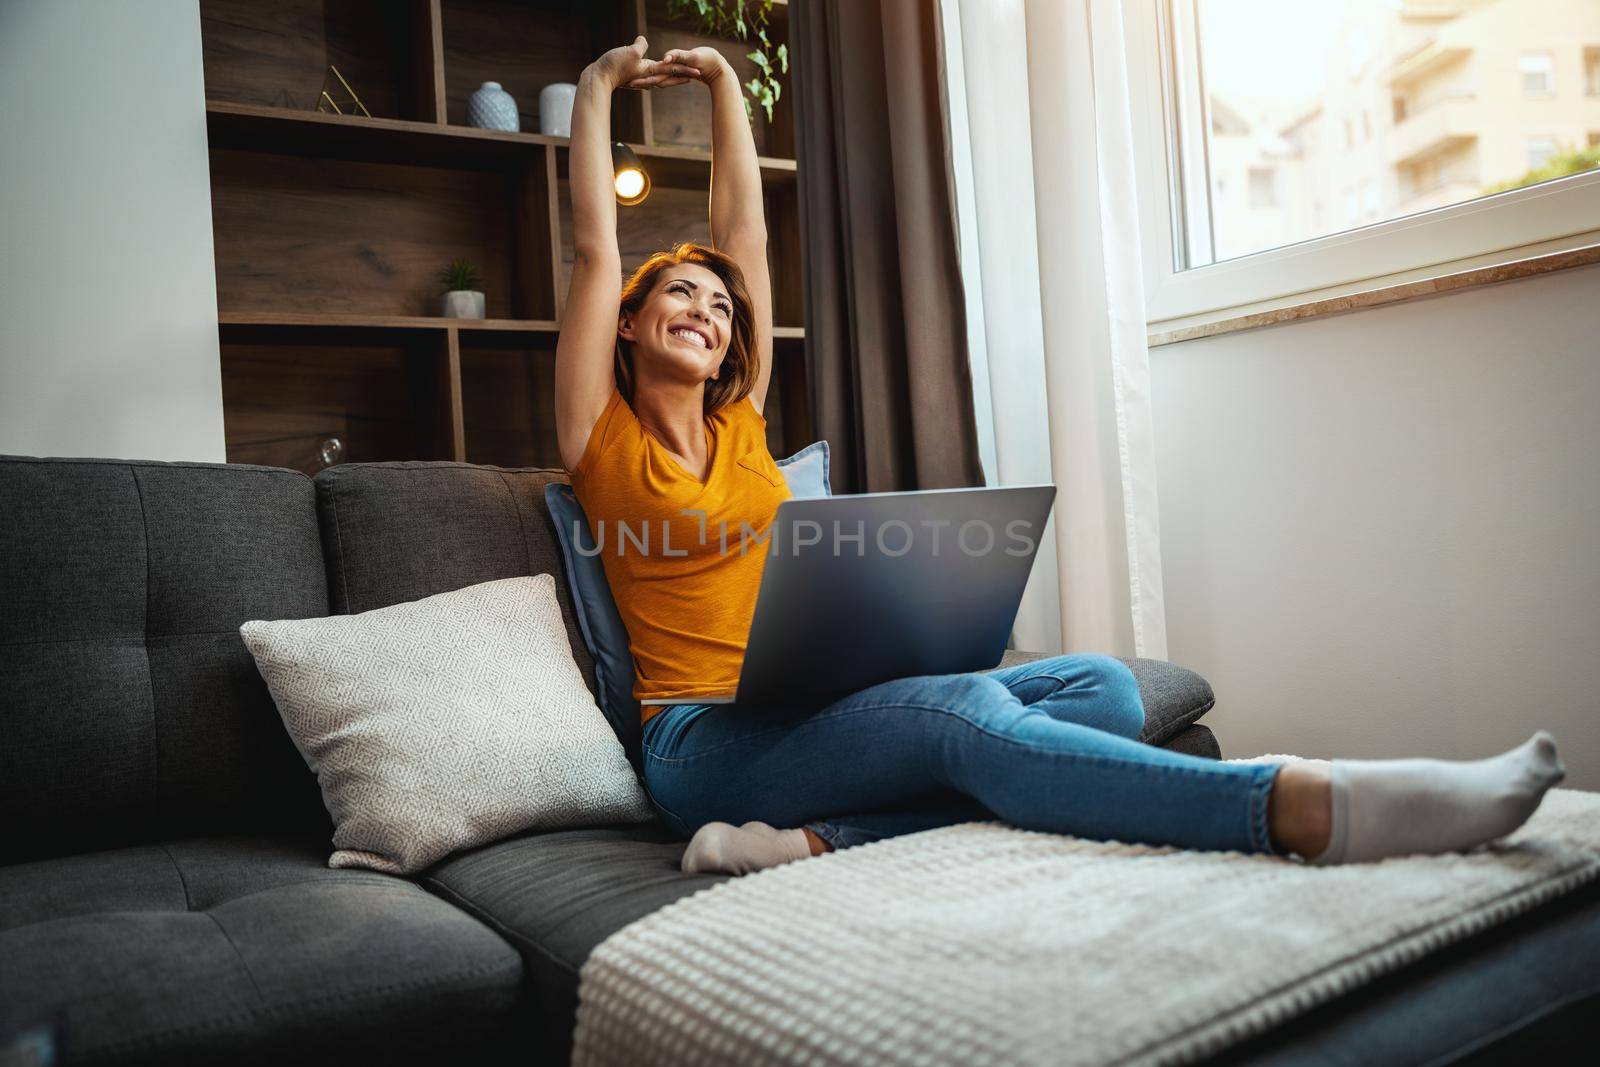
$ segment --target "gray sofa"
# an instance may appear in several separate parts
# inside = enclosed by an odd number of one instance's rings
[[[559,472],[428,462],[341,465],[316,476],[260,466],[0,456],[0,980],[0,1051],[46,1034],[58,1042],[58,1063],[566,1063],[583,960],[612,931],[722,877],[681,873],[682,841],[660,822],[529,833],[447,859],[414,879],[326,867],[330,829],[314,780],[285,735],[267,690],[237,632],[242,621],[358,612],[492,579],[562,569],[542,490]],[[1340,1000],[1213,1062],[1276,1064],[1511,1062],[1527,1049],[1570,1050],[1592,1036],[1600,999],[1600,893],[1565,899]],[[1130,659],[1147,705],[1146,741],[1215,758],[1217,741],[1199,720],[1214,699],[1204,679],[1174,664]],[[592,688],[593,672],[560,580],[572,648]]]

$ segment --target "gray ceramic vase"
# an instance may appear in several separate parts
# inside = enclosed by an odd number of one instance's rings
[[[509,132],[520,132],[520,119],[517,105],[513,97],[496,82],[484,82],[469,98],[468,117],[470,125],[485,129]]]

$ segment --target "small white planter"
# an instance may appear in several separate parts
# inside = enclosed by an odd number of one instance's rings
[[[486,298],[484,292],[473,290],[453,290],[443,294],[440,299],[441,316],[448,317],[482,319],[486,317]]]

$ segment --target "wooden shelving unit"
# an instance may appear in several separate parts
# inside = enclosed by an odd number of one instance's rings
[[[663,0],[201,0],[227,454],[230,462],[267,463],[313,472],[324,466],[320,445],[334,435],[345,445],[341,460],[450,459],[507,466],[560,466],[553,426],[553,359],[572,255],[566,138],[480,130],[466,125],[467,98],[484,81],[497,81],[518,100],[524,129],[538,129],[538,90],[552,82],[573,82],[595,56],[644,32],[655,56],[669,48],[713,43],[730,59],[742,81],[754,75],[744,42],[705,38],[667,17]],[[631,144],[652,176],[652,194],[641,206],[617,208],[624,271],[680,239],[709,242],[710,102],[703,88],[688,85],[658,92],[618,92],[613,111],[613,137]],[[770,123],[758,112],[755,133],[766,197],[775,315],[773,380],[766,411],[772,449],[779,456],[809,441],[801,259],[791,94],[786,91]],[[457,255],[479,266],[489,318],[467,321],[434,316],[434,275]],[[375,117],[329,115],[314,110],[328,63],[336,63]],[[775,43],[787,40],[787,5],[778,0],[768,34]]]

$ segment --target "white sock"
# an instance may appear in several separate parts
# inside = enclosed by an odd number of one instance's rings
[[[1547,790],[1566,777],[1552,735],[1540,729],[1520,746],[1490,758],[1466,761],[1434,759],[1331,760],[1332,821],[1329,848],[1306,862],[1316,865],[1374,861],[1388,856],[1463,851],[1514,832],[1535,812]]]
[[[809,842],[802,828],[779,830],[764,822],[750,821],[737,828],[726,822],[710,822],[700,827],[692,837],[682,858],[681,869],[686,872],[720,871],[740,875],[811,855]]]

